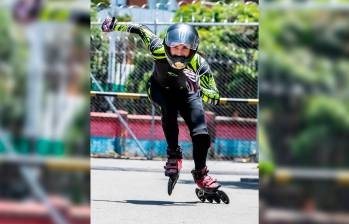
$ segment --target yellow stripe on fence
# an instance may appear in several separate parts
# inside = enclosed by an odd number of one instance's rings
[[[46,161],[46,165],[48,169],[55,170],[75,171],[89,171],[90,169],[90,160],[88,159],[59,159],[51,158]]]
[[[17,156],[13,158],[6,156],[2,155],[4,156],[0,156],[0,163],[8,163],[20,165],[25,165],[34,166],[45,167],[51,170],[74,171],[80,171],[89,172],[90,168],[90,159],[88,158],[60,158],[48,157],[26,156]]]
[[[122,99],[135,99],[146,98],[147,96],[147,94],[134,93],[114,92],[107,92],[95,91],[91,91],[90,94],[92,96],[111,96],[116,97]],[[244,98],[220,98],[220,104],[235,103],[245,103],[253,105],[257,105],[259,101],[258,99]]]
[[[133,93],[115,92],[107,92],[91,91],[90,94],[92,96],[98,96],[96,95],[105,96],[111,96],[123,99],[135,99],[146,98],[147,96],[147,94]]]
[[[277,182],[281,183],[285,183],[289,182],[293,180],[307,180],[311,181],[320,180],[331,180],[337,183],[342,186],[349,186],[349,170],[347,169],[335,169],[303,168],[277,168],[275,171],[274,177]]]

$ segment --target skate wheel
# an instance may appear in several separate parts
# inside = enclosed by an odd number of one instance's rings
[[[217,193],[222,201],[226,204],[229,204],[230,201],[229,198],[225,192],[219,190],[218,192],[217,190]]]
[[[201,190],[197,188],[196,187],[195,192],[197,196],[201,202],[205,202],[205,198],[206,199],[204,195],[204,192]]]
[[[172,181],[173,180],[169,179],[168,184],[168,195],[171,195],[172,193],[172,189],[173,191],[172,186]]]
[[[220,204],[221,200],[219,196],[216,196],[213,198],[216,203]]]
[[[175,185],[178,179],[178,176],[173,177],[171,178],[170,176],[168,183],[168,195],[171,195]]]

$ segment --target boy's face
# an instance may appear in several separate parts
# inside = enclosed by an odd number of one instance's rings
[[[170,47],[170,52],[172,56],[181,56],[188,57],[190,53],[190,49],[183,44],[179,44],[179,45],[172,47]]]

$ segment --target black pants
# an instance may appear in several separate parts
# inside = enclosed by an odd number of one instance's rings
[[[198,93],[189,93],[186,91],[175,90],[168,88],[164,88],[160,86],[151,77],[148,83],[148,94],[150,99],[160,107],[162,115],[162,125],[169,150],[175,150],[178,146],[178,138],[179,132],[177,119],[178,113],[182,116],[189,129],[193,144],[193,157],[195,165],[195,169],[201,169],[206,166],[206,159],[208,150],[210,146],[210,140],[205,119],[205,115],[201,98]]]

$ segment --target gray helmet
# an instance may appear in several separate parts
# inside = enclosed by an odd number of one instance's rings
[[[170,26],[167,30],[164,40],[164,46],[167,60],[172,67],[176,69],[183,69],[191,60],[197,51],[199,43],[199,38],[198,34],[196,30],[193,26],[186,24],[181,23],[175,24]],[[188,56],[172,56],[170,52],[170,48],[182,44],[191,50]]]

